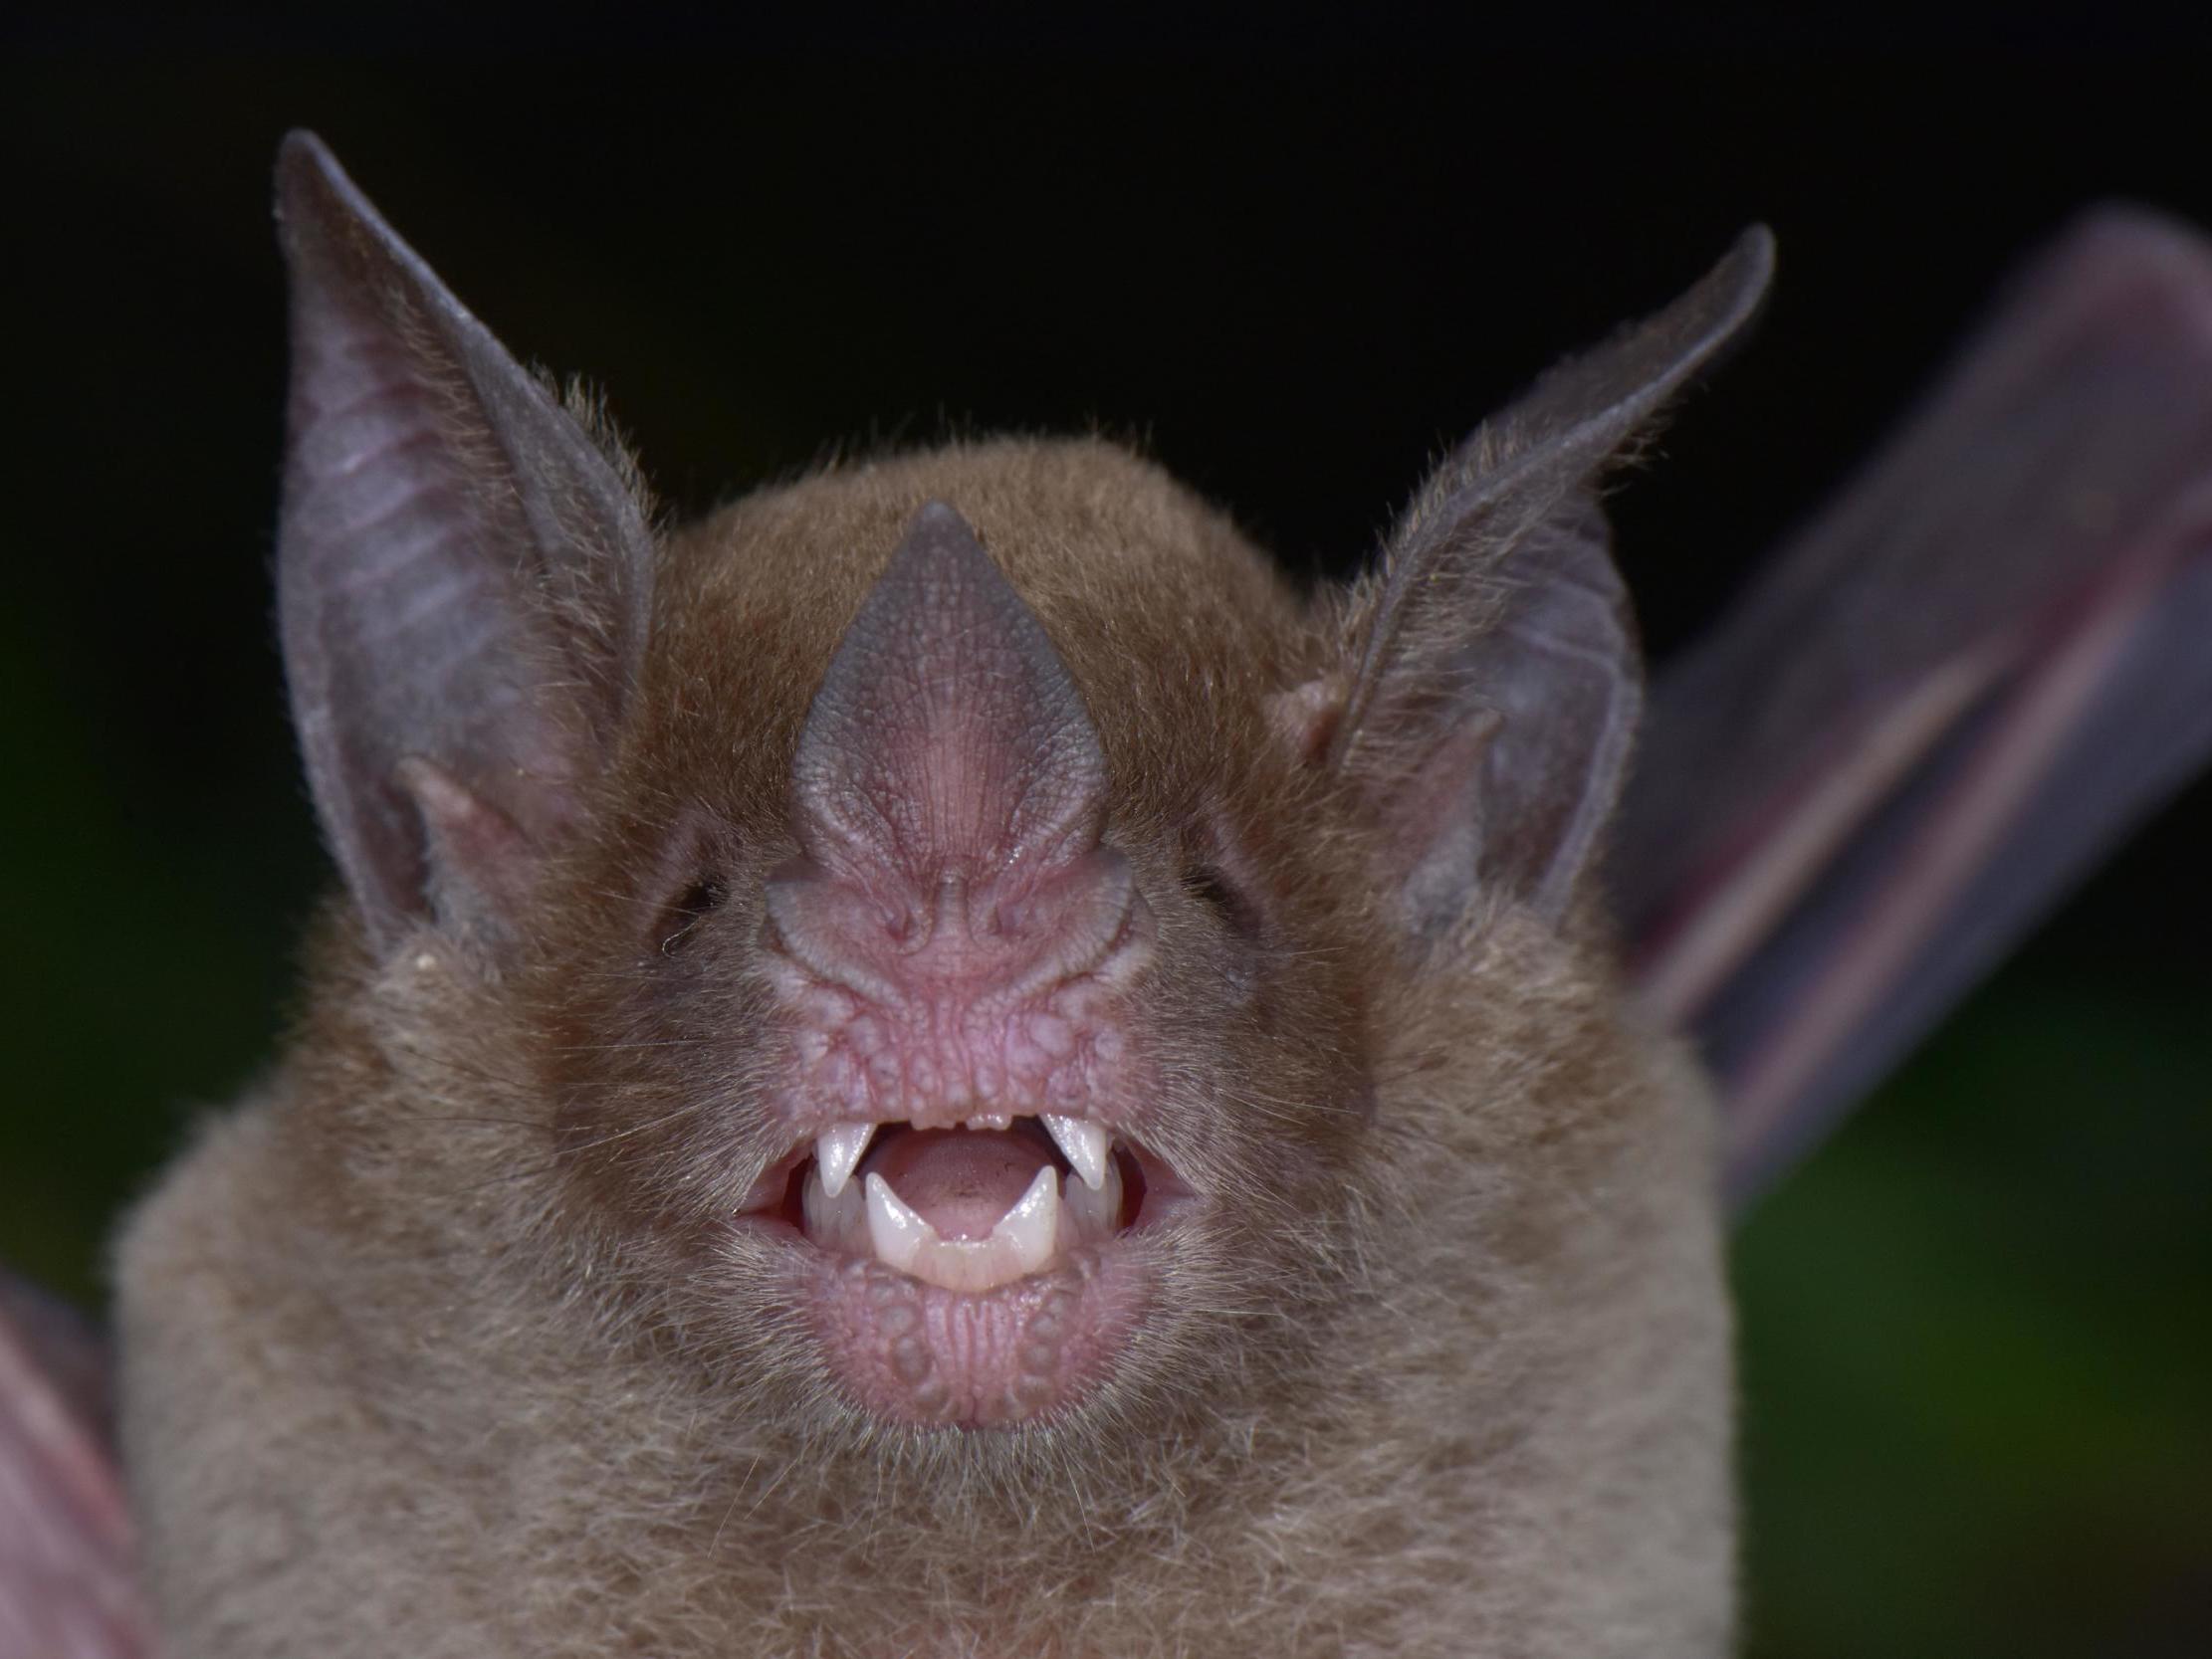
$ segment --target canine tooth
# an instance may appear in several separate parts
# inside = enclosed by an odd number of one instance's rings
[[[938,1245],[938,1235],[931,1224],[905,1204],[880,1174],[871,1174],[864,1179],[868,1229],[877,1259],[900,1271],[914,1273],[918,1258],[928,1246]]]
[[[825,1193],[833,1198],[841,1193],[874,1135],[876,1126],[872,1124],[849,1124],[837,1126],[820,1134],[815,1140],[815,1159]]]
[[[1020,1277],[1037,1272],[1056,1254],[1060,1209],[1057,1172],[1048,1165],[1041,1167],[1022,1197],[995,1224],[987,1242],[1011,1259]]]
[[[1109,1165],[1108,1137],[1102,1127],[1082,1119],[1046,1113],[1042,1118],[1044,1126],[1085,1185],[1095,1192],[1102,1188]]]

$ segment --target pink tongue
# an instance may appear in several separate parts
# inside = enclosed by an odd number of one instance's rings
[[[1018,1131],[911,1131],[895,1136],[865,1164],[866,1172],[883,1175],[901,1199],[931,1224],[943,1238],[978,1239],[987,1237],[1000,1218],[1020,1198],[1049,1158],[1033,1138]]]

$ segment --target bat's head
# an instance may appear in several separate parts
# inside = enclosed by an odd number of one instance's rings
[[[1088,1414],[1124,1420],[1170,1379],[1214,1371],[1225,1322],[1267,1282],[1330,1283],[1370,1104],[1367,987],[1380,981],[1387,935],[1337,893],[1342,815],[1276,697],[1309,673],[1318,643],[1299,605],[1219,519],[1148,467],[1104,445],[1003,443],[859,466],[752,499],[678,537],[657,561],[653,644],[574,834],[523,904],[502,985],[540,1012],[522,1038],[574,1211],[615,1229],[610,1268],[748,1365],[750,1386],[799,1395],[834,1418],[915,1427],[996,1428]]]
[[[1293,1377],[1305,1397],[1353,1399],[1380,1329],[1445,1281],[1418,1264],[1539,1249],[1509,1198],[1634,1138],[1614,1106],[1653,1075],[1614,1007],[1582,889],[1627,760],[1641,678],[1594,492],[1598,472],[1744,317],[1765,279],[1757,237],[1654,322],[1554,374],[1444,463],[1360,584],[1303,600],[1217,516],[1146,464],[1101,443],[989,443],[846,467],[754,497],[683,532],[657,533],[630,467],[583,410],[525,373],[384,225],[311,138],[295,137],[281,168],[297,339],[280,580],[287,663],[309,775],[351,902],[324,970],[329,1163],[379,1239],[435,1238],[440,1262],[473,1261],[572,1363],[650,1353],[687,1387],[829,1446],[1039,1445],[1247,1421]],[[1482,1240],[1454,1232],[1485,1191]]]

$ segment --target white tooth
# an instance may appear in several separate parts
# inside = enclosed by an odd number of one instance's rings
[[[864,1179],[869,1237],[878,1259],[900,1271],[913,1273],[925,1247],[939,1244],[935,1228],[900,1199],[881,1174],[871,1174]]]
[[[1062,1225],[1070,1243],[1102,1243],[1114,1237],[1119,1228],[1123,1194],[1118,1165],[1109,1159],[1101,1186],[1095,1191],[1078,1185],[1069,1187],[1064,1199],[1065,1214]]]
[[[1040,1168],[1025,1194],[998,1220],[987,1242],[1010,1258],[1015,1271],[1006,1277],[1024,1276],[1039,1271],[1056,1253],[1061,1205],[1057,1172],[1049,1165]]]
[[[1042,1168],[1019,1200],[998,1220],[990,1236],[981,1240],[941,1240],[934,1227],[910,1208],[880,1175],[870,1174],[865,1181],[868,1230],[877,1258],[900,1272],[952,1291],[972,1294],[985,1292],[1041,1270],[1057,1257],[1062,1226],[1058,1176],[1053,1168]]]
[[[815,1141],[815,1158],[825,1193],[834,1198],[841,1193],[874,1135],[876,1126],[872,1124],[848,1124],[835,1127],[820,1134]]]
[[[1102,1188],[1109,1166],[1107,1134],[1102,1127],[1079,1118],[1047,1114],[1041,1118],[1045,1128],[1084,1183],[1095,1192]]]

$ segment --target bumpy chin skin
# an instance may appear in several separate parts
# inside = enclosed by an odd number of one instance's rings
[[[1107,1380],[1135,1336],[1153,1288],[1153,1270],[1137,1249],[1121,1242],[1074,1251],[1052,1270],[973,1296],[928,1285],[875,1261],[821,1256],[799,1268],[802,1301],[833,1375],[858,1405],[900,1425],[987,1429],[1049,1420],[1076,1405]]]

